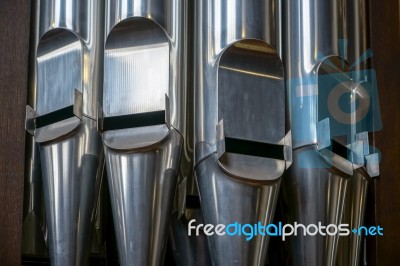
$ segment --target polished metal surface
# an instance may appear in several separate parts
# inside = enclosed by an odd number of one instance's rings
[[[183,134],[185,130],[186,90],[186,75],[181,71],[186,71],[185,44],[185,13],[185,0],[164,1],[160,0],[153,1],[139,0],[107,0],[106,5],[106,31],[104,85],[104,102],[103,109],[106,116],[120,115],[122,113],[136,113],[159,109],[164,107],[164,95],[167,94],[170,100],[170,115],[171,125]],[[115,71],[110,65],[119,68],[125,66],[122,70],[129,71],[129,75],[122,75],[123,71],[119,73],[121,80],[110,84],[107,78],[112,78]],[[118,102],[114,104],[114,109],[107,107],[109,103],[108,97],[115,97]],[[130,110],[127,104],[130,101],[136,101],[134,109]],[[132,77],[135,77],[135,87],[132,86]],[[137,101],[135,97],[140,97],[143,105]],[[119,99],[120,95],[124,95],[126,99]],[[154,98],[158,100],[149,100]]]
[[[26,158],[28,158],[25,173],[24,196],[24,215],[22,229],[22,254],[26,255],[47,256],[46,232],[45,209],[44,203],[42,179],[40,165],[40,160],[39,147],[33,140],[33,136],[27,134],[25,143],[26,151]]]
[[[162,265],[168,236],[177,265],[265,265],[267,258],[269,236],[255,235],[250,241],[244,236],[207,236],[201,229],[199,236],[188,235],[188,222],[196,218],[196,224],[272,224],[277,201],[282,209],[283,223],[319,224],[324,225],[346,223],[352,229],[363,225],[368,185],[379,172],[379,154],[368,144],[368,133],[380,127],[380,121],[375,77],[370,65],[368,45],[368,21],[366,0],[288,0],[208,0],[200,1],[178,0],[34,0],[29,94],[25,125],[32,137],[27,136],[23,238],[23,254],[47,256],[47,246],[52,265],[87,265],[89,251],[102,252],[105,230],[101,223],[105,205],[99,191],[104,181],[101,177],[106,169],[120,265]],[[355,233],[348,236],[328,235],[306,236],[300,234],[288,237],[284,243],[287,252],[286,262],[291,265],[359,265],[363,238]]]
[[[104,35],[98,33],[103,30],[104,19],[103,15],[104,9],[104,1],[86,0],[82,1],[70,0],[40,0],[39,42],[37,60],[38,68],[38,93],[37,97],[38,105],[36,110],[39,115],[56,110],[60,107],[65,107],[72,104],[74,88],[82,92],[84,102],[83,113],[90,118],[96,118],[96,108],[99,98],[99,90],[102,86],[102,61]],[[42,88],[45,93],[39,93]]]
[[[194,121],[194,91],[193,87],[194,73],[194,37],[195,9],[196,1],[185,1],[185,11],[186,17],[185,21],[186,49],[186,88],[186,96],[185,127],[183,132],[184,141],[182,150],[180,167],[178,173],[178,182],[176,190],[170,228],[169,239],[175,261],[179,265],[210,265],[211,261],[207,243],[207,239],[205,235],[195,236],[188,236],[187,230],[188,226],[188,221],[193,218],[199,221],[203,221],[203,217],[201,211],[199,203],[198,191],[193,169],[194,159],[193,155],[194,153],[194,129],[193,125]]]
[[[358,228],[364,225],[364,219],[366,207],[367,193],[368,186],[372,180],[362,167],[358,170],[354,174],[350,179],[348,186],[349,186],[349,190],[346,196],[345,206],[342,219],[342,223],[349,224],[349,228]],[[363,240],[363,237],[357,234],[351,234],[348,236],[339,237],[337,265],[350,265],[355,266],[359,265],[361,257],[361,244]]]
[[[54,29],[49,31],[42,36],[37,49],[38,85],[37,105],[36,112],[41,115],[57,110],[72,104],[74,99],[74,89],[81,89],[83,74],[82,64],[83,60],[83,49],[81,41],[74,33],[63,29]]]
[[[195,28],[194,51],[195,127],[194,131],[195,143],[195,171],[205,224],[228,224],[236,222],[254,224],[261,222],[264,226],[272,221],[282,174],[290,164],[291,144],[290,134],[287,135],[285,107],[286,103],[283,66],[278,53],[280,49],[280,1],[197,1],[195,8]],[[214,236],[207,236],[212,265],[261,265],[265,263],[269,237],[256,236],[249,242],[242,236]],[[274,148],[279,149],[280,155],[273,153]]]
[[[359,0],[357,1],[346,1],[346,19],[348,23],[347,37],[348,41],[347,50],[347,57],[348,61],[353,63],[353,67],[355,71],[355,73],[362,74],[362,70],[371,68],[369,57],[373,55],[367,53],[370,48],[369,41],[368,9],[367,0]],[[358,76],[355,76],[354,80],[359,81],[364,80],[366,77],[362,75]],[[367,55],[367,57],[363,56]]]
[[[115,229],[120,263],[122,265],[161,265],[163,261],[169,227],[169,223],[177,177],[177,172],[182,144],[182,138],[176,130],[171,130],[161,142],[141,150],[123,152],[106,146],[106,162]]]
[[[275,5],[276,1],[220,1],[198,1],[195,7],[196,13],[194,51],[195,65],[194,69],[195,95],[195,160],[196,164],[204,158],[216,151],[216,143],[215,128],[221,118],[217,116],[221,111],[219,106],[218,83],[217,75],[218,71],[224,72],[223,68],[219,68],[219,61],[226,48],[240,40],[253,39],[263,40],[264,44],[257,42],[255,46],[250,44],[251,40],[243,43],[236,43],[236,46],[247,45],[249,52],[253,51],[256,57],[257,49],[265,50],[267,56],[279,58],[273,50],[280,38],[280,34],[274,26],[281,19],[277,9],[269,8]],[[279,73],[278,77],[273,76],[279,71],[279,65],[277,69],[257,69],[261,73],[256,73],[254,77],[264,75],[266,71],[272,71],[270,81],[274,84],[278,83],[283,73]],[[245,75],[247,70],[238,68],[238,71],[226,69],[225,73],[231,72],[232,76]],[[281,128],[277,128],[275,139],[283,137]],[[234,93],[241,95],[238,87]],[[274,97],[282,102],[280,95]],[[277,66],[272,60],[269,64]],[[229,53],[225,57],[229,61]],[[273,91],[265,90],[267,94]],[[253,139],[260,138],[252,135]],[[252,103],[250,98],[248,104]],[[260,111],[262,106],[258,106]]]
[[[303,146],[317,143],[317,133],[316,126],[318,121],[318,77],[317,73],[320,63],[329,56],[340,56],[339,49],[340,29],[344,28],[345,22],[340,15],[340,11],[343,10],[343,1],[334,1],[304,0],[302,1],[285,1],[283,4],[283,56],[287,85],[292,131],[293,147],[298,148]]]
[[[317,224],[321,221],[322,225],[345,223],[353,224],[359,220],[362,207],[357,196],[363,197],[361,181],[359,183],[361,168],[369,155],[368,139],[362,131],[369,131],[370,127],[364,125],[371,115],[369,107],[372,96],[367,86],[360,78],[361,72],[353,71],[353,63],[360,54],[359,45],[366,43],[365,30],[358,30],[357,26],[366,18],[358,13],[365,11],[365,7],[355,8],[361,1],[328,1],[308,0],[306,1],[288,1],[283,3],[284,17],[283,54],[287,83],[294,152],[293,166],[284,177],[282,183],[282,199],[286,223]],[[334,265],[349,255],[342,252],[347,248],[337,249],[339,236],[324,236],[308,237],[298,236],[289,240],[287,244],[291,254],[289,262],[293,265]],[[378,173],[375,160],[373,172]],[[345,155],[339,152],[345,147]],[[351,209],[358,204],[358,210]],[[328,159],[320,160],[328,155]]]
[[[51,265],[87,265],[91,242],[92,225],[94,218],[94,206],[99,187],[103,161],[101,140],[98,136],[95,121],[85,117],[74,131],[72,136],[62,138],[49,143],[40,143],[40,149],[47,220],[49,235],[48,242]]]
[[[279,190],[280,182],[279,178],[272,180],[247,182],[236,178],[228,174],[219,166],[216,154],[210,156],[197,166],[196,173],[205,224],[222,224],[226,225],[237,222],[241,224],[249,224],[253,225],[259,222],[264,226],[272,223],[274,213]],[[212,263],[214,265],[264,265],[266,258],[269,238],[266,236],[257,235],[249,241],[242,235],[229,236],[228,234],[221,236],[215,234],[208,237],[208,242]]]
[[[45,217],[42,179],[41,174],[39,148],[37,143],[35,143],[32,135],[26,133],[25,159],[24,201],[22,235],[22,255],[36,255],[45,256],[47,253],[46,234],[45,236],[46,226]],[[37,27],[39,20],[39,2],[35,0],[36,1],[32,1],[31,31],[31,40],[29,64],[28,95],[28,103],[31,107],[36,105],[36,66],[35,62],[36,54],[36,49],[39,39],[39,28]]]
[[[171,219],[170,234],[170,238],[171,248],[177,265],[182,266],[196,266],[211,265],[211,260],[207,244],[207,240],[206,235],[202,234],[198,236],[193,235],[189,236],[188,233],[188,221],[195,219],[197,224],[204,223],[203,216],[201,212],[200,208],[186,208],[182,219],[177,219],[174,215]]]
[[[217,97],[218,122],[223,119],[225,135],[232,137],[271,143],[277,143],[282,139],[285,134],[285,113],[283,108],[285,105],[285,94],[282,90],[284,87],[283,66],[274,49],[261,41],[253,40],[245,40],[234,44],[226,49],[219,59],[218,72],[218,80],[216,85],[218,98]]]
[[[48,235],[48,245],[51,265],[87,265],[91,245],[92,227],[94,220],[94,208],[101,180],[104,159],[101,138],[97,131],[96,114],[96,106],[101,76],[103,35],[97,33],[103,30],[104,1],[40,0],[38,4],[38,41],[35,53],[35,83],[34,101],[30,102],[33,108],[27,108],[28,112],[27,121],[31,121],[28,131],[33,133],[34,140],[39,146]]]
[[[369,34],[367,1],[362,0],[358,1],[347,1],[347,8],[348,34],[347,57],[348,61],[352,63],[353,80],[359,84],[360,88],[358,91],[369,87],[372,91],[377,89],[374,83],[373,71],[369,59],[372,55],[369,45],[368,35]],[[364,145],[364,159],[358,164],[358,168],[354,173],[349,182],[349,190],[346,198],[342,222],[350,225],[350,228],[359,228],[364,225],[364,218],[366,210],[367,193],[369,185],[375,176],[379,175],[379,160],[369,160],[369,158],[378,157],[369,145],[367,132],[357,139]],[[352,234],[345,237],[341,237],[339,240],[337,265],[360,265],[362,254],[361,247],[365,238],[357,234]],[[375,124],[379,124],[380,122],[367,121],[352,127],[356,134],[360,131],[371,131],[379,130]],[[376,103],[372,93],[370,91],[369,100],[369,106],[375,117],[373,120],[380,121],[379,108],[379,103]]]
[[[330,160],[327,164],[319,150],[331,146],[331,126],[318,127],[318,123],[328,117],[321,117],[319,107],[325,103],[321,92],[329,92],[330,88],[326,88],[322,77],[331,78],[330,74],[340,74],[345,65],[336,67],[330,68],[332,56],[339,56],[339,41],[343,21],[339,16],[344,4],[340,1],[329,1],[307,0],[305,1],[286,1],[283,5],[284,26],[283,31],[283,55],[289,101],[289,108],[294,151],[293,164],[282,180],[282,193],[281,197],[285,223],[318,224],[326,225],[331,223],[338,224],[341,220],[348,179],[352,172],[352,165],[344,168],[349,171],[338,171]],[[336,261],[337,244],[338,236],[307,236],[300,235],[285,242],[290,253],[290,265],[334,265]],[[344,78],[346,82],[351,78]]]
[[[165,94],[169,93],[169,50],[169,41],[163,30],[152,20],[140,18],[136,19],[135,18],[119,23],[115,26],[107,37],[107,41],[105,47],[104,69],[108,70],[104,72],[104,96],[103,111],[105,117],[165,110]],[[116,75],[120,78],[118,80],[114,79]],[[156,79],[153,75],[157,75]]]
[[[119,257],[120,265],[161,265],[164,257],[176,187],[178,183],[178,173],[180,166],[180,155],[184,146],[182,137],[187,135],[186,119],[185,115],[187,99],[186,92],[186,50],[185,19],[186,1],[182,0],[161,1],[131,0],[111,0],[106,3],[106,33],[104,60],[104,83],[103,98],[99,112],[99,129],[103,134],[103,141],[105,146],[106,164]],[[158,116],[155,120],[147,118]]]
[[[340,224],[341,220],[344,203],[347,192],[348,180],[352,173],[349,174],[332,166],[332,161],[320,153],[314,145],[294,150],[293,157],[293,164],[285,174],[282,180],[282,188],[280,198],[283,205],[284,219],[284,223],[294,224],[294,222],[300,223],[306,225],[320,223],[325,226],[329,224]],[[288,257],[290,265],[335,265],[337,249],[338,235],[330,236],[314,235],[316,236],[297,234],[299,235],[290,237],[284,242],[287,246],[289,253]],[[352,170],[351,163],[346,168]]]

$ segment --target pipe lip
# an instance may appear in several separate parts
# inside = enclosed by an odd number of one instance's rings
[[[285,160],[282,160],[270,158],[257,157],[255,156],[227,153],[217,160],[218,166],[228,175],[239,180],[245,181],[249,181],[249,180],[257,182],[274,181],[280,178],[283,174],[286,168],[286,164]],[[234,165],[230,165],[233,160]]]
[[[341,176],[345,178],[349,178],[353,175],[354,171],[352,163],[346,159],[328,149],[319,150],[316,144],[313,144],[294,149],[293,157],[296,159],[294,163],[298,166],[294,168],[322,169],[329,169],[334,172],[337,172]]]
[[[195,171],[199,171],[198,170],[201,164],[211,165],[210,167],[219,169],[223,173],[225,177],[233,179],[240,182],[244,182],[249,184],[260,185],[269,185],[267,184],[278,182],[282,176],[285,171],[286,167],[286,163],[284,160],[280,160],[268,158],[262,158],[251,156],[247,159],[261,159],[262,162],[256,160],[253,162],[262,168],[257,170],[260,172],[252,172],[251,170],[252,166],[244,165],[239,168],[231,167],[228,165],[220,162],[216,153],[215,153],[205,158],[196,166]],[[275,169],[273,169],[272,164],[279,164]],[[240,155],[237,159],[243,158],[244,155]],[[265,162],[265,159],[269,160],[269,162]],[[276,171],[271,173],[271,169]]]
[[[174,132],[178,133],[179,136],[181,136],[178,131],[173,128],[169,129],[166,124],[156,125],[143,127],[122,129],[103,131],[103,142],[106,147],[113,150],[124,151],[130,151],[138,149],[147,149],[158,145],[166,139],[170,135]]]
[[[78,128],[81,123],[81,120],[77,117],[72,117],[67,119],[36,129],[35,131],[34,138],[37,143],[44,143],[53,141],[57,140],[61,138],[64,138],[72,134]]]

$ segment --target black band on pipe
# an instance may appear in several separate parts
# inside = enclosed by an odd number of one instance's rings
[[[130,128],[142,127],[156,125],[165,124],[165,110],[160,111],[156,111],[143,113],[124,115],[121,116],[105,117],[103,121],[103,131]]]
[[[285,160],[284,147],[283,145],[266,143],[248,140],[238,139],[237,138],[225,137],[225,152],[229,153],[233,153],[260,157],[271,158],[282,160]]]
[[[36,125],[36,128],[40,128],[61,121],[75,116],[73,112],[73,105],[66,107],[49,113],[41,116],[36,117],[35,121]]]

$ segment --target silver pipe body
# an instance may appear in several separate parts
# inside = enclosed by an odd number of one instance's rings
[[[282,181],[282,199],[286,223],[320,224],[325,225],[342,223],[343,208],[350,208],[351,204],[361,204],[365,201],[362,195],[365,190],[362,186],[353,187],[358,181],[349,182],[349,178],[359,177],[359,168],[365,166],[373,171],[368,174],[376,174],[376,164],[368,166],[369,157],[376,157],[378,154],[369,154],[367,138],[359,126],[359,114],[364,111],[356,108],[356,99],[360,100],[360,107],[369,100],[366,91],[353,74],[347,60],[346,38],[356,34],[365,34],[365,32],[349,31],[346,1],[336,0],[328,1],[304,0],[302,1],[288,1],[284,3],[284,45],[283,52],[287,77],[287,88],[290,99],[289,107],[291,119],[294,153],[294,164]],[[299,235],[288,240],[288,244],[291,255],[291,265],[332,265],[337,264],[338,236],[307,236]],[[351,110],[348,114],[342,111],[339,96],[350,95],[345,107]],[[345,147],[343,153],[335,147]]]
[[[290,136],[286,136],[285,119],[285,96],[283,66],[275,47],[279,47],[280,34],[278,28],[280,17],[277,1],[219,1],[197,1],[195,8],[194,72],[195,104],[195,171],[205,224],[228,224],[236,222],[254,224],[260,222],[265,225],[271,222],[275,207],[280,183],[280,177],[290,164],[287,153],[278,159],[273,156],[261,156],[253,154],[246,154],[232,150],[231,141],[245,142],[241,147],[275,144],[290,147]],[[264,265],[268,243],[268,237],[255,236],[251,241],[246,241],[245,237],[224,235],[220,236],[213,235],[207,237],[212,265]],[[261,148],[264,152],[270,148]]]
[[[329,1],[307,0],[293,1],[283,3],[284,17],[283,54],[287,84],[294,151],[293,158],[293,165],[285,176],[282,183],[283,188],[281,197],[285,207],[284,212],[284,221],[291,224],[295,222],[307,225],[322,223],[322,225],[339,224],[341,219],[344,201],[347,188],[348,177],[352,174],[352,165],[343,159],[343,167],[333,165],[332,160],[326,160],[319,150],[323,145],[319,143],[317,125],[320,120],[318,106],[318,97],[321,92],[318,81],[319,68],[330,55],[339,56],[340,23],[344,22],[339,18],[340,10],[340,1]],[[291,265],[335,265],[338,236],[305,236],[301,234],[287,240]],[[322,134],[329,135],[330,130],[328,126]],[[341,73],[340,67],[336,73]]]
[[[195,116],[195,166],[204,158],[216,152],[217,140],[215,134],[215,128],[218,123],[218,114],[217,79],[218,62],[221,55],[224,50],[235,42],[244,39],[257,39],[262,40],[273,47],[279,44],[280,37],[280,33],[276,27],[280,20],[280,16],[277,9],[272,8],[277,6],[275,1],[255,1],[249,2],[237,0],[231,1],[217,1],[199,1],[195,7],[196,12],[195,17],[195,67],[194,71],[195,81],[195,100],[194,104]]]
[[[186,208],[183,214],[183,218],[177,219],[173,216],[171,223],[170,230],[170,241],[171,247],[174,257],[176,264],[180,266],[196,266],[211,265],[210,253],[208,249],[207,240],[206,236],[202,234],[198,236],[193,235],[189,236],[188,233],[188,221],[194,219],[199,223],[204,223],[203,215],[200,208],[194,208],[191,206]]]
[[[33,136],[27,133],[25,143],[25,169],[23,221],[22,232],[22,254],[27,255],[46,256],[47,252],[46,235],[46,227],[44,206],[43,189],[40,165],[40,157],[38,144],[34,142]],[[36,66],[35,62],[36,56],[36,49],[39,39],[39,30],[37,26],[39,23],[39,6],[38,1],[32,1],[31,24],[30,32],[31,36],[30,40],[31,44],[30,49],[28,86],[28,105],[32,106],[36,106]]]
[[[193,125],[194,121],[194,91],[193,87],[194,73],[194,35],[195,9],[196,1],[186,1],[186,27],[185,27],[187,47],[186,51],[187,55],[187,60],[186,64],[187,74],[186,85],[187,83],[186,96],[186,102],[187,106],[185,114],[186,126],[186,130],[184,136],[184,146],[182,152],[177,188],[176,187],[173,211],[169,233],[170,246],[177,265],[194,266],[211,265],[210,256],[205,235],[195,236],[189,236],[187,231],[188,223],[192,218],[202,222],[203,219],[200,207],[197,187],[194,175],[193,165],[194,145],[194,129]]]
[[[339,5],[341,2],[337,0],[323,1],[315,0],[302,0],[300,1],[288,1],[283,3],[284,9],[283,46],[283,57],[285,65],[285,70],[290,100],[289,105],[292,127],[293,147],[294,149],[308,145],[317,144],[318,101],[316,84],[318,83],[318,66],[329,56],[335,55],[339,57],[339,39],[342,39],[339,35],[339,29],[344,27],[337,24],[345,23],[339,15],[339,10],[344,7]]]
[[[379,129],[379,126],[375,125],[380,123],[379,105],[373,94],[377,90],[375,82],[374,72],[369,61],[372,54],[369,45],[368,9],[366,0],[358,0],[356,1],[347,1],[345,14],[348,24],[347,30],[348,34],[347,54],[347,59],[353,67],[351,68],[353,80],[358,83],[362,87],[371,87],[370,99],[371,103],[369,108],[377,115],[371,120],[379,120],[360,124],[352,129],[357,132],[364,131],[374,131]],[[375,176],[379,174],[379,167],[375,161],[374,171],[370,171],[369,163],[364,163],[356,170],[349,183],[349,189],[345,204],[342,223],[349,224],[350,228],[358,228],[364,225],[368,187]],[[355,234],[339,238],[338,254],[338,265],[359,265],[362,254],[361,246],[365,239],[362,235]],[[372,153],[368,156],[377,156],[374,152],[369,150],[373,147],[368,147],[367,153]],[[368,146],[368,138],[364,141]]]
[[[48,0],[39,1],[38,41],[36,52],[36,103],[28,111],[27,121],[33,121],[28,128],[29,132],[33,133],[35,141],[39,146],[48,231],[48,242],[51,265],[87,265],[91,244],[91,235],[95,201],[101,180],[103,160],[101,139],[96,129],[96,105],[100,87],[103,37],[97,33],[102,31],[102,18],[104,10],[102,1]]]
[[[106,5],[106,16],[104,68],[104,86],[102,108],[99,120],[105,146],[106,163],[120,265],[159,265],[163,262],[179,168],[181,152],[184,147],[182,136],[186,136],[186,66],[185,15],[186,1],[180,0],[163,1],[133,0],[109,0]],[[145,125],[140,122],[145,120]]]
[[[349,190],[346,199],[341,223],[348,224],[350,228],[359,228],[364,225],[368,187],[371,182],[371,178],[368,173],[361,168],[360,170],[356,171],[354,175],[350,178],[349,185]],[[362,256],[362,241],[365,241],[361,235],[351,234],[348,236],[344,236],[339,239],[338,248],[338,254],[337,265],[351,265],[353,266],[360,265],[360,260]]]

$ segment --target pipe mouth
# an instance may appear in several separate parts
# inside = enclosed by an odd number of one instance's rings
[[[143,127],[122,129],[116,130],[108,130],[103,133],[103,141],[106,146],[112,149],[121,150],[130,150],[143,148],[153,146],[158,144],[164,140],[168,135],[169,130],[166,124],[156,125]]]
[[[218,164],[221,169],[228,175],[232,177],[237,178],[241,180],[264,181],[273,181],[281,177],[286,168],[286,164],[284,160],[280,160],[268,158],[230,153],[226,153],[218,159]]]
[[[224,124],[224,135],[232,138],[276,144],[282,140],[286,134],[285,121],[285,111],[286,107],[285,96],[284,72],[282,62],[277,53],[272,47],[263,41],[252,39],[245,39],[232,44],[222,54],[219,61],[217,77],[218,79],[218,92],[217,96],[218,112],[218,122],[223,120]]]
[[[67,137],[71,134],[78,128],[81,123],[80,119],[76,117],[71,117],[69,118],[61,121],[42,127],[36,129],[35,131],[34,138],[37,143],[44,143],[57,140],[64,137]]]
[[[263,181],[274,180],[280,177],[286,168],[285,145],[280,145],[286,134],[285,121],[285,91],[283,65],[275,49],[263,41],[252,39],[243,39],[232,44],[223,51],[218,64],[218,123],[216,132],[217,140],[218,165],[227,174],[243,180]]]
[[[74,90],[76,89],[82,92],[83,72],[83,63],[84,47],[79,37],[69,29],[57,28],[50,30],[43,35],[38,43],[36,63],[37,65],[37,97],[36,112],[41,116],[64,108],[74,104]]]
[[[167,109],[164,95],[168,95],[170,83],[170,42],[164,30],[153,20],[141,17],[136,17],[123,20],[116,25],[111,31],[108,36],[105,44],[104,61],[104,78],[103,101],[102,108],[104,112],[104,120],[113,117],[130,115],[147,114],[154,112],[160,112]]]
[[[286,169],[285,145],[280,145],[285,136],[285,91],[283,65],[275,49],[263,41],[252,39],[245,39],[236,42],[225,49],[220,58],[218,65],[218,108],[217,143],[218,165],[227,175],[243,180],[263,181],[274,180],[280,177]]]
[[[114,26],[111,30],[106,39],[104,59],[104,79],[103,104],[98,112],[98,125],[99,131],[103,132],[103,142],[108,148],[123,151],[149,148],[165,140],[171,128],[170,123],[169,100],[168,95],[170,83],[170,42],[163,28],[153,20],[142,17],[134,17],[125,19]]]

